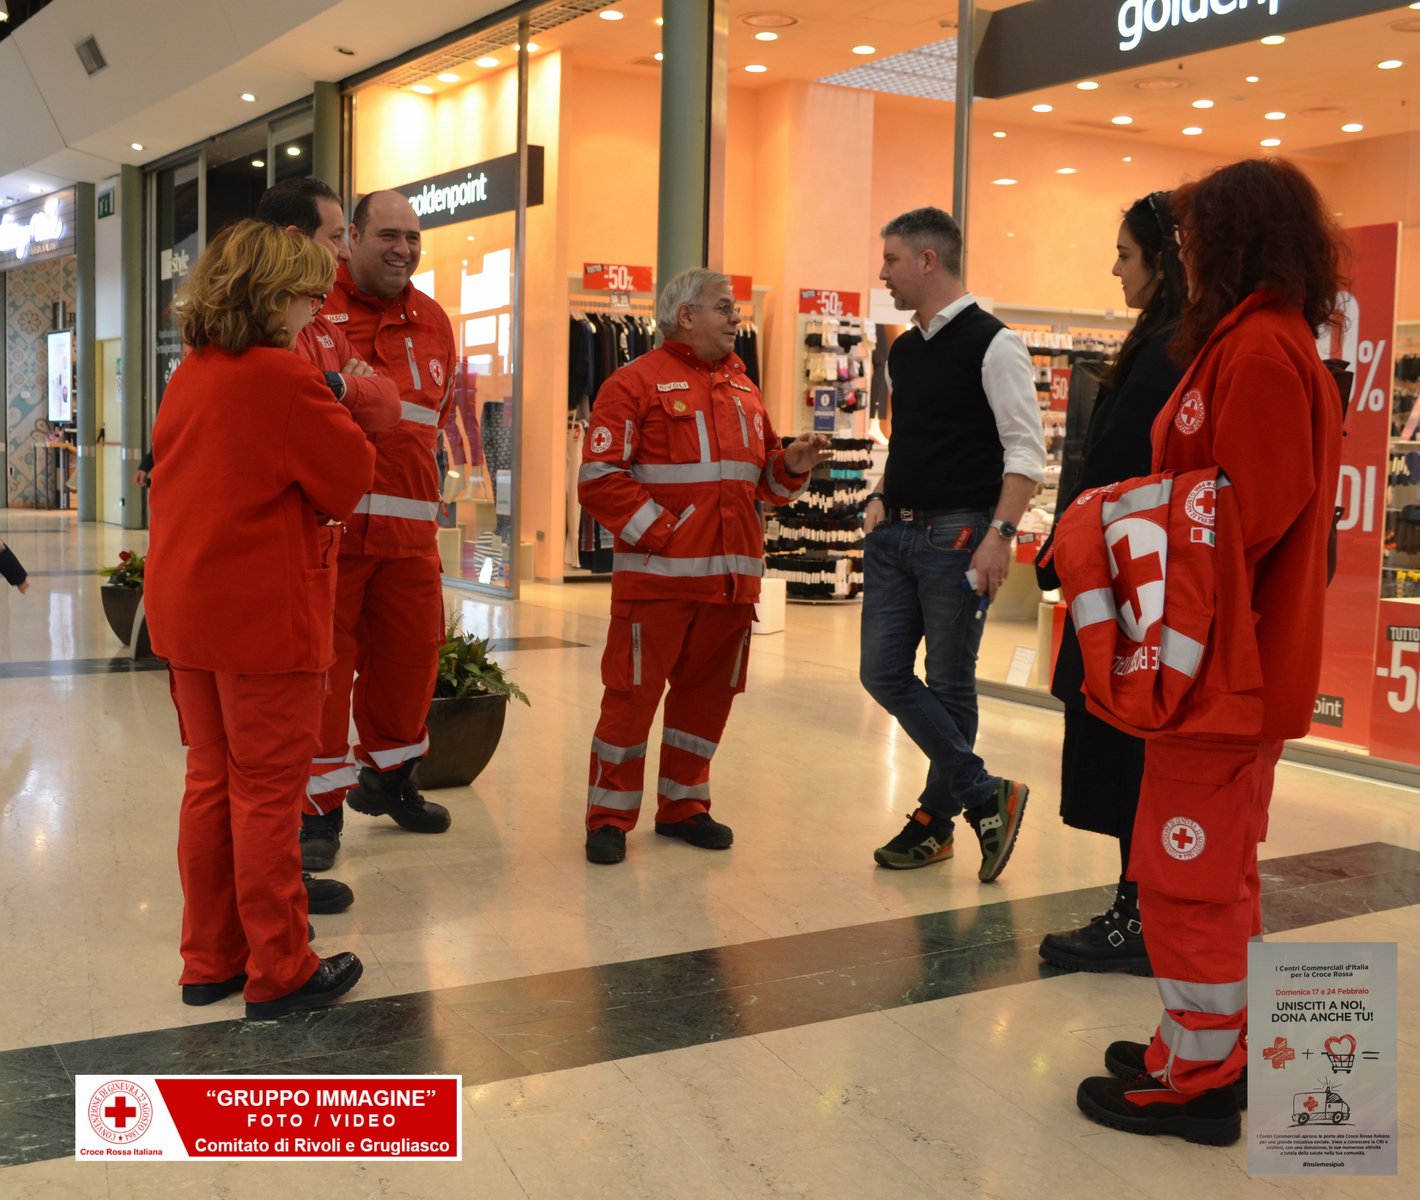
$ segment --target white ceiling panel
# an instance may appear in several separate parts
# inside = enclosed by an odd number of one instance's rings
[[[42,96],[12,37],[0,42],[0,113],[5,114],[0,126],[0,175],[40,159],[63,145],[59,129],[47,108]]]

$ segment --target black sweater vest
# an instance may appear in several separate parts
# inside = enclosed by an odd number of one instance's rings
[[[928,340],[915,326],[896,338],[888,355],[892,392],[889,455],[883,488],[889,507],[924,510],[995,507],[1003,480],[1004,454],[995,420],[982,383],[982,367],[986,351],[1004,324],[972,303]]]

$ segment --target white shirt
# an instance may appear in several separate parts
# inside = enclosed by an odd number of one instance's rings
[[[994,416],[1004,455],[1003,473],[1020,475],[1038,484],[1044,481],[1045,449],[1043,428],[1035,383],[1035,370],[1023,340],[1014,330],[1003,327],[988,346],[982,365],[982,386]],[[962,311],[976,302],[969,292],[933,316],[924,329],[915,313],[910,322],[929,340]]]

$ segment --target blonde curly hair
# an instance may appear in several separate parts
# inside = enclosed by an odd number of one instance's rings
[[[191,276],[171,308],[184,342],[195,349],[213,345],[234,356],[258,345],[289,348],[295,338],[284,326],[286,308],[295,296],[325,296],[334,282],[336,264],[330,253],[306,237],[265,222],[249,219],[230,224],[215,235],[193,269]]]

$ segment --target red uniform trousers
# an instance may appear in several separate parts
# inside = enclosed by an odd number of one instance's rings
[[[334,644],[336,656],[320,722],[320,746],[310,772],[303,811],[312,814],[334,811],[357,780],[357,762],[387,772],[424,755],[428,748],[426,721],[437,675],[439,647],[443,641],[441,565],[437,555],[398,557],[340,553],[335,606]],[[358,742],[351,761],[349,739],[352,692]]]
[[[709,765],[724,729],[734,697],[745,689],[753,605],[677,600],[615,601],[601,670],[605,691],[591,749],[587,830],[610,824],[628,831],[635,826],[641,805],[648,735],[667,682],[671,685],[665,704],[657,786],[657,822],[679,822],[710,809]]]
[[[171,667],[171,688],[187,753],[186,781],[179,822],[178,857],[184,900],[181,941],[182,984],[216,983],[246,972],[245,1000],[257,1003],[284,996],[306,984],[320,963],[308,944],[307,903],[297,842],[293,837],[317,731],[318,706],[325,679],[322,672],[249,675]]]
[[[1148,740],[1130,860],[1130,876],[1138,882],[1140,914],[1149,955],[1165,1011],[1145,1055],[1146,1070],[1174,1090],[1189,1096],[1234,1082],[1246,1064],[1247,946],[1262,930],[1257,845],[1265,836],[1275,769],[1283,744],[1214,737],[1167,736]]]

